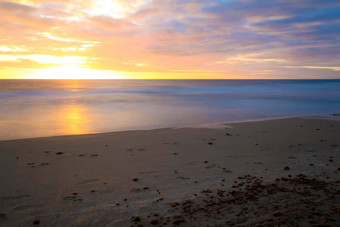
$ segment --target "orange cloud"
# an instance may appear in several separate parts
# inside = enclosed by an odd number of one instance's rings
[[[338,72],[340,48],[337,41],[338,31],[329,29],[338,25],[337,3],[328,2],[324,3],[314,0],[314,4],[295,4],[291,1],[272,1],[265,4],[259,4],[259,0],[249,0],[246,4],[239,1],[165,0],[161,1],[139,0],[92,0],[88,1],[64,0],[10,0],[0,2],[1,21],[0,26],[0,78],[20,77],[20,69],[23,77],[27,77],[27,72],[34,69],[62,67],[69,67],[74,64],[86,70],[100,70],[124,74],[132,78],[181,78],[210,78],[250,78],[296,78],[310,75],[310,71],[314,70],[313,76],[327,76],[331,78],[339,77]],[[326,65],[332,65],[325,71],[322,75],[319,69],[325,69]]]

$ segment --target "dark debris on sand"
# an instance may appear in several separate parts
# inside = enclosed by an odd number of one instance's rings
[[[294,177],[292,176],[278,178],[273,182],[264,184],[260,177],[248,175],[240,176],[234,183],[231,190],[220,187],[212,189],[204,189],[199,194],[192,197],[181,202],[173,202],[165,204],[166,210],[160,213],[162,219],[155,218],[149,219],[142,216],[138,216],[138,225],[154,225],[171,226],[178,225],[201,226],[340,226],[340,191],[336,188],[339,188],[340,181],[330,181],[318,180],[314,178],[309,178],[302,173]],[[132,216],[132,221],[136,224],[135,218]],[[144,215],[150,217],[152,213]],[[147,220],[144,224],[142,220]]]
[[[0,220],[7,220],[7,215],[4,213],[0,213]]]
[[[81,201],[83,200],[79,194],[75,192],[76,193],[72,193],[72,195],[65,196],[63,199],[65,201],[75,201],[73,202]]]
[[[33,222],[34,225],[39,225],[40,223],[40,219],[34,219]]]

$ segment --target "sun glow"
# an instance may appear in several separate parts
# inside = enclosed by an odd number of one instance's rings
[[[46,69],[40,69],[35,71],[30,75],[27,76],[27,78],[34,79],[124,79],[125,77],[120,73],[110,70],[97,70],[93,69],[85,68],[78,64],[71,64],[69,65],[64,65]]]
[[[63,110],[62,108],[61,118],[62,122],[60,124],[64,126],[64,130],[68,133],[73,134],[82,134],[90,132],[89,128],[87,128],[89,119],[84,108],[78,105],[74,104],[75,105],[66,106]]]
[[[115,18],[124,18],[129,11],[130,13],[134,11],[137,6],[141,4],[142,3],[138,2],[134,4],[125,3],[117,0],[98,0],[93,2],[92,1],[91,9],[89,10],[85,10],[91,15],[95,15],[93,16],[102,15],[107,16]]]

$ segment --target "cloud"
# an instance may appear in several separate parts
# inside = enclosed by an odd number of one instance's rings
[[[143,0],[96,0],[83,1],[69,0],[24,0],[0,1],[0,30],[1,54],[7,63],[22,50],[29,55],[62,57],[73,56],[83,59],[82,63],[90,68],[131,72],[173,72],[186,71],[217,72],[226,76],[231,75],[242,77],[261,75],[272,77],[302,77],[314,70],[312,75],[339,77],[337,68],[340,64],[340,2],[335,0],[306,0],[302,1],[284,0],[166,0],[159,1]],[[331,70],[319,70],[331,65]],[[324,75],[319,71],[328,71]],[[311,65],[315,68],[305,68]]]
[[[300,68],[315,69],[323,69],[336,71],[340,71],[340,65],[339,67],[325,66],[284,66],[287,68]]]

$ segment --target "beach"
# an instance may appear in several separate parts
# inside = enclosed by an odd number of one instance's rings
[[[340,136],[340,114],[333,114],[324,116],[302,117],[201,126],[129,131],[96,134],[78,135],[0,141],[0,226],[28,226],[32,225],[51,226],[161,226],[181,225],[186,226],[253,226],[257,225],[314,226],[338,226],[340,222],[339,172]]]

